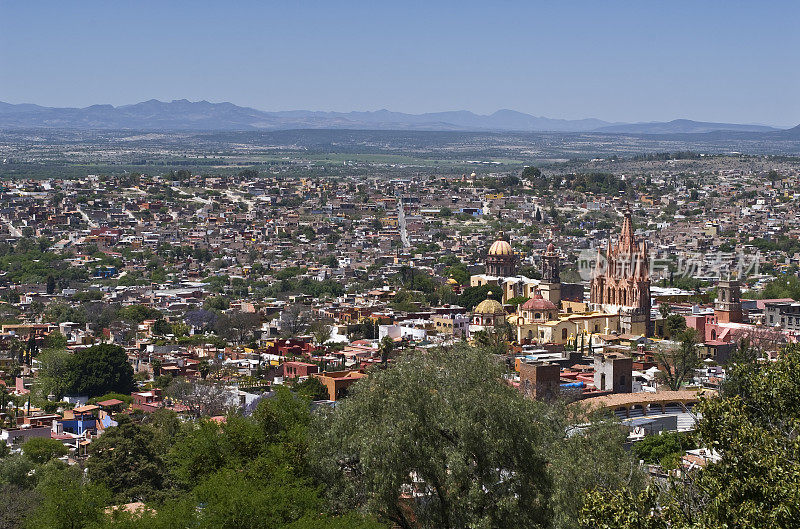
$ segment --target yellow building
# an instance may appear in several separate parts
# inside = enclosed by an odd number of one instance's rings
[[[536,306],[532,304],[526,310],[524,306],[534,301],[533,299],[520,306],[517,313],[508,317],[509,323],[515,327],[515,334],[517,342],[521,344],[534,342],[543,343],[567,344],[580,334],[607,334],[620,331],[620,315],[600,312],[592,312],[577,314],[556,314],[554,304],[540,297]]]

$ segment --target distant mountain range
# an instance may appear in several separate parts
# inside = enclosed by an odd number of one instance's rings
[[[228,103],[193,102],[184,99],[168,102],[153,100],[124,106],[95,105],[84,108],[63,108],[45,107],[33,104],[12,104],[0,102],[0,129],[41,128],[101,130],[230,131],[251,130],[324,129],[463,131],[546,132],[594,132],[614,134],[680,134],[717,132],[721,131],[757,133],[776,132],[781,129],[759,125],[700,122],[682,119],[666,122],[630,123],[611,123],[597,119],[564,120],[539,117],[511,110],[501,110],[489,115],[481,115],[466,111],[408,114],[383,110],[367,112],[329,112],[298,110],[294,111],[267,112]]]

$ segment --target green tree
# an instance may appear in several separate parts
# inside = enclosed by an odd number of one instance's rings
[[[385,336],[380,342],[378,348],[379,353],[381,358],[381,362],[384,367],[388,364],[388,361],[395,347],[395,343],[393,339],[389,336]]]
[[[66,348],[67,344],[67,340],[65,336],[56,330],[50,333],[45,337],[44,342],[44,350],[53,349],[62,350]]]
[[[687,449],[694,448],[694,445],[685,433],[675,432],[665,432],[658,435],[650,435],[633,445],[633,451],[637,458],[647,463],[658,464],[665,468],[671,468],[676,458],[681,456],[685,453]]]
[[[699,445],[715,452],[719,459],[673,483],[660,497],[650,492],[645,501],[624,488],[615,491],[599,490],[587,496],[580,527],[605,527],[611,529],[643,529],[669,527],[679,529],[713,529],[723,527],[734,529],[757,527],[796,527],[800,516],[800,438],[797,434],[800,426],[800,346],[794,344],[785,348],[777,362],[747,362],[734,365],[730,369],[737,380],[735,391],[701,401],[699,409],[701,418],[696,432]]]
[[[667,529],[672,526],[663,518],[657,514],[658,502],[658,494],[656,490],[651,488],[636,494],[625,488],[616,490],[604,490],[599,488],[588,493],[583,505],[578,525],[579,529]]]
[[[41,499],[35,491],[30,490],[26,490],[14,485],[4,484],[0,484],[0,529],[16,529],[23,526],[25,520],[35,508]]]
[[[320,382],[318,378],[311,376],[294,384],[292,388],[295,392],[306,397],[312,401],[326,400],[329,399],[329,393],[327,387]]]
[[[85,395],[90,397],[99,396],[111,392],[130,394],[135,388],[133,369],[128,360],[126,353],[122,347],[109,344],[101,344],[77,351],[72,357],[68,377],[68,385],[69,389],[79,395]]]
[[[615,419],[601,416],[591,416],[577,428],[568,423],[569,410],[563,409],[558,402],[553,412],[557,431],[571,431],[570,435],[549,446],[550,463],[549,467],[553,482],[553,491],[550,503],[553,509],[553,527],[560,529],[572,529],[579,518],[587,491],[598,490],[618,490],[624,488],[631,491],[641,491],[645,480],[643,473],[638,468],[638,463],[624,447],[626,436]]]
[[[84,483],[80,471],[77,467],[66,467],[62,465],[42,469],[36,489],[43,500],[27,520],[26,527],[33,529],[82,529],[102,522],[104,518],[104,509],[111,495],[102,485]]]
[[[74,360],[71,354],[65,351],[57,349],[47,349],[38,356],[39,368],[36,378],[34,380],[34,390],[40,398],[46,398],[51,394],[59,399],[69,392],[70,388],[73,365]]]
[[[402,527],[547,527],[550,520],[548,500],[551,484],[542,448],[552,441],[542,405],[526,399],[501,381],[499,368],[485,353],[469,348],[457,348],[404,357],[391,369],[376,371],[353,387],[352,393],[336,410],[318,434],[320,461],[332,497],[352,507],[360,506],[384,520]],[[404,496],[403,491],[424,492],[421,498]]]
[[[22,446],[23,454],[36,464],[43,464],[54,458],[57,458],[66,455],[68,451],[67,447],[60,441],[48,437],[46,438],[32,438],[26,441]]]
[[[315,489],[302,479],[298,479],[287,472],[264,481],[253,478],[231,469],[225,469],[216,473],[196,489],[197,498],[205,506],[200,516],[202,527],[240,529],[269,529],[283,526],[300,518],[303,514],[319,511],[324,506]]]
[[[198,366],[198,370],[201,376],[202,380],[206,380],[208,376],[211,371],[211,366],[208,360],[203,359],[199,362]]]
[[[135,423],[127,418],[120,418],[117,426],[108,428],[102,436],[92,442],[87,465],[89,478],[94,482],[102,483],[119,498],[125,501],[142,501],[151,498],[154,492],[162,489],[165,464],[155,445],[155,433],[152,428]]]
[[[332,331],[330,322],[320,319],[311,323],[309,329],[317,344],[322,345],[326,343],[332,336]]]
[[[687,329],[685,318],[678,314],[671,314],[666,317],[664,326],[665,336],[667,338],[672,338],[678,336]]]
[[[149,307],[145,305],[136,304],[130,305],[123,308],[119,311],[119,317],[128,322],[138,324],[146,320],[156,320],[162,317],[161,312],[154,308]]]
[[[487,298],[487,293],[492,292],[497,295],[499,286],[494,285],[483,285],[481,286],[465,288],[459,298],[459,304],[469,310],[473,309],[478,304]]]
[[[677,346],[661,346],[656,350],[654,357],[659,366],[661,380],[672,390],[679,390],[683,384],[693,378],[694,372],[701,364],[697,348],[697,332],[693,329],[687,329],[678,335],[680,341]]]

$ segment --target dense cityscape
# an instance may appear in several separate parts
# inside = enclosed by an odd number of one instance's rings
[[[776,529],[800,527],[800,146],[798,6],[791,2],[757,3],[415,3],[139,2],[0,2],[0,454],[0,529]]]

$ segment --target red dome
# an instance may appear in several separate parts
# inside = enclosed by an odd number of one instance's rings
[[[537,292],[534,297],[525,302],[522,306],[522,310],[538,310],[542,311],[547,310],[555,310],[558,308],[552,302],[548,300],[543,298],[541,294]]]

